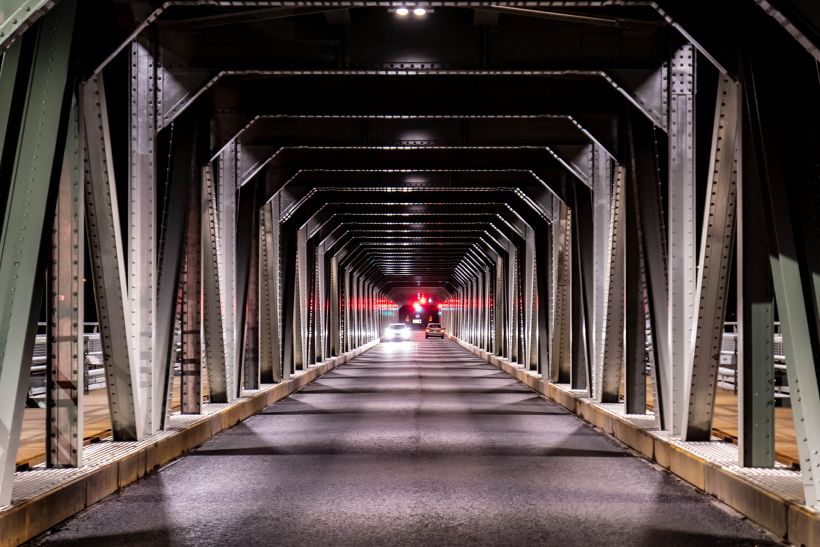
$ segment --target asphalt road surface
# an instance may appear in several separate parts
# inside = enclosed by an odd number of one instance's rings
[[[324,546],[363,545],[555,545],[658,546],[755,545],[772,543],[758,528],[721,508],[717,502],[633,454],[571,414],[451,342],[417,336],[410,342],[384,343],[210,441],[184,458],[93,506],[34,543],[53,545],[297,545]]]

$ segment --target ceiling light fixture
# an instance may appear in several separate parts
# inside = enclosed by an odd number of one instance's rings
[[[403,17],[408,15],[410,13],[409,12],[408,8],[404,7],[400,7],[395,10],[396,15]]]
[[[421,17],[426,15],[427,11],[424,7],[418,7],[413,10],[414,15],[418,17]]]

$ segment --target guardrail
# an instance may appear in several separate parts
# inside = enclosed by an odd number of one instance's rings
[[[737,349],[738,327],[737,322],[725,322],[718,373],[718,387],[737,392]],[[774,389],[776,404],[780,406],[789,406],[790,391],[786,371],[785,356],[781,326],[777,321],[774,325],[773,343],[775,382]]]
[[[98,323],[84,323],[83,343],[84,347],[84,390],[86,394],[90,391],[105,388],[105,376],[102,346]],[[44,407],[46,400],[46,385],[48,346],[45,323],[39,323],[33,352],[27,401],[27,407]],[[175,333],[177,356],[173,370],[175,376],[180,374],[179,352],[181,348],[178,329]]]

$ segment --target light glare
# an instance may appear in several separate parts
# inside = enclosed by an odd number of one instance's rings
[[[401,7],[396,9],[395,13],[399,16],[407,16],[409,12],[408,8],[404,7]]]
[[[416,7],[413,12],[414,14],[415,15],[420,17],[426,15],[427,12],[425,8],[421,7]]]

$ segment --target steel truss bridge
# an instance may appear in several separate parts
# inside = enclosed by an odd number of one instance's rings
[[[806,507],[820,508],[820,221],[820,17],[810,3],[796,0],[618,0],[454,2],[8,0],[0,13],[0,213],[0,507],[12,502],[17,452],[38,320],[47,323],[47,468],[80,468],[82,462],[83,323],[98,321],[114,441],[142,441],[169,428],[175,328],[181,330],[181,414],[198,414],[202,407],[202,376],[207,375],[209,403],[231,403],[247,391],[278,382],[373,342],[420,291],[442,303],[441,321],[453,337],[549,383],[568,386],[596,403],[624,403],[626,414],[654,416],[656,428],[684,442],[710,441],[725,321],[737,322],[739,467],[774,467],[774,324],[779,321]],[[396,8],[406,5],[427,8],[427,17],[397,21]],[[647,380],[655,412],[647,412]]]

